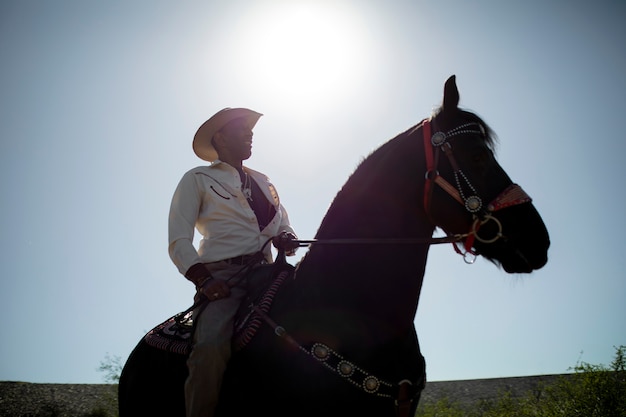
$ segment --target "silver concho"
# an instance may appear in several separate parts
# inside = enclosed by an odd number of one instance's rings
[[[355,366],[351,363],[347,361],[343,360],[337,365],[337,369],[340,375],[345,377],[349,377],[353,375],[355,368]]]
[[[322,344],[318,343],[317,343],[312,347],[311,351],[312,355],[317,359],[321,361],[323,361],[327,360],[330,355],[330,349],[326,346]]]
[[[366,377],[363,382],[363,387],[365,391],[369,393],[373,393],[377,391],[379,389],[380,383],[378,379],[374,376],[369,375],[371,376]]]
[[[465,201],[465,207],[469,212],[474,213],[478,212],[482,207],[482,200],[477,196],[469,196]]]
[[[440,146],[444,144],[446,140],[446,134],[442,132],[439,131],[434,133],[431,137],[431,142],[433,146]]]

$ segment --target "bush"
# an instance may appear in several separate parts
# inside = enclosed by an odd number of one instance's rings
[[[465,410],[458,404],[451,401],[446,397],[445,397],[434,403],[426,402],[420,402],[415,415],[417,417],[464,417],[466,414]]]
[[[420,404],[415,417],[437,417],[441,416],[452,417],[460,416],[477,417],[626,417],[626,346],[616,347],[615,358],[609,367],[580,362],[573,368],[574,374],[563,376],[555,384],[539,387],[522,398],[514,398],[510,392],[505,392],[493,401],[482,401],[467,411],[445,398],[434,403]]]
[[[583,362],[579,362],[573,369],[576,373],[572,378],[564,379],[557,385],[546,389],[547,401],[541,401],[539,409],[542,413],[537,415],[546,417],[559,416],[614,417],[626,417],[626,365],[625,360],[626,346],[621,346],[616,349],[615,358],[609,368],[602,365],[594,365]]]
[[[107,352],[103,361],[101,361],[99,366],[98,371],[104,373],[104,378],[105,382],[111,384],[115,384],[119,383],[121,372],[123,368],[122,358],[118,356],[111,356]]]

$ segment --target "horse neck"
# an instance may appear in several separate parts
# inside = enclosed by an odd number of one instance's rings
[[[397,244],[385,243],[384,239],[425,239],[432,236],[434,227],[425,214],[422,207],[424,160],[420,145],[414,142],[416,138],[405,133],[390,141],[369,157],[360,165],[334,200],[316,235],[316,239],[352,239],[355,243],[331,245],[314,245],[299,267],[298,276],[305,277],[312,287],[325,288],[331,295],[324,301],[338,308],[346,304],[365,316],[375,317],[382,327],[401,323],[412,324],[418,300],[428,252],[428,244]],[[359,244],[357,239],[380,239],[380,243]]]

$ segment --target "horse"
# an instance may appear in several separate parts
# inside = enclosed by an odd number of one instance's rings
[[[513,182],[494,157],[495,133],[477,114],[459,107],[459,93],[454,74],[444,84],[443,104],[428,117],[381,145],[360,163],[336,195],[312,240],[299,242],[310,249],[276,291],[268,311],[252,307],[262,323],[244,347],[233,354],[225,374],[216,415],[221,416],[269,415],[274,416],[413,416],[425,383],[426,368],[414,324],[429,248],[434,243],[449,243],[469,261],[481,255],[509,273],[529,273],[546,265],[550,238],[543,220],[524,190]],[[184,355],[151,347],[142,339],[126,361],[119,383],[120,416],[184,416],[183,385],[187,374]],[[444,231],[446,236],[434,236],[436,227]]]

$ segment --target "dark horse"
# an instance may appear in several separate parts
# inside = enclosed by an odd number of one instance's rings
[[[438,240],[432,237],[437,226],[448,234],[440,240],[454,243],[458,251],[466,256],[481,255],[511,273],[529,273],[546,265],[549,237],[545,225],[529,198],[509,177],[493,156],[493,132],[477,115],[458,108],[459,94],[453,75],[445,84],[443,104],[433,115],[388,141],[363,160],[336,196],[321,224],[307,254],[297,266],[294,277],[281,286],[265,319],[245,348],[234,354],[226,374],[218,410],[218,416],[382,416],[413,415],[425,380],[425,363],[420,351],[414,323],[429,247]],[[185,355],[170,353],[149,346],[142,340],[132,353],[123,370],[119,386],[120,416],[184,416],[183,386],[186,375]]]

